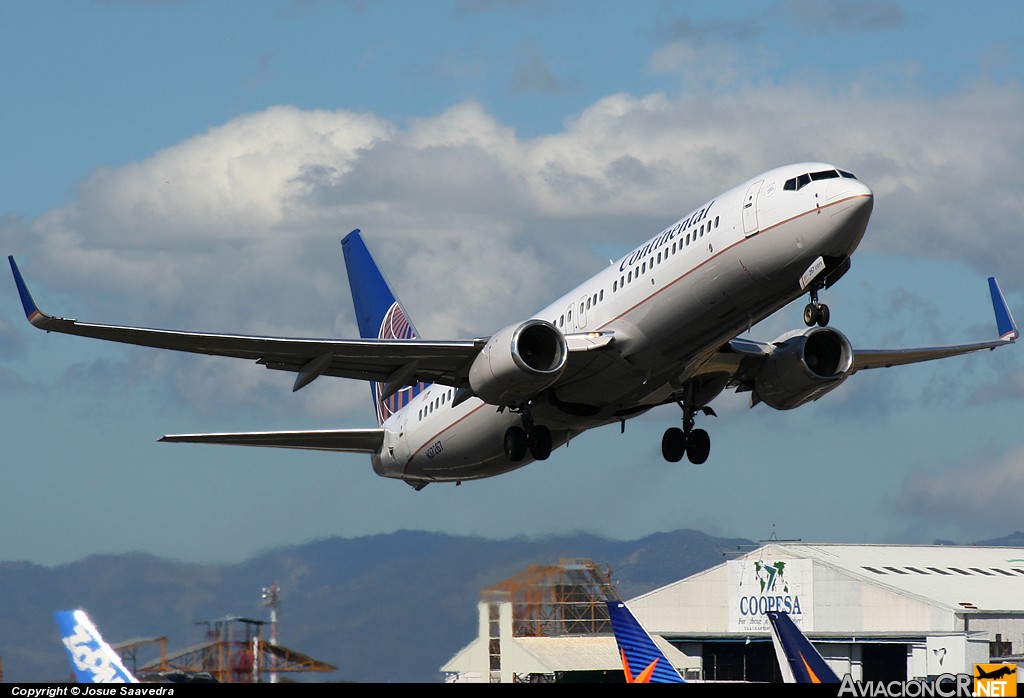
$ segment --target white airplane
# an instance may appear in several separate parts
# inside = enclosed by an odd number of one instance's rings
[[[869,222],[874,193],[851,173],[826,163],[799,163],[767,171],[707,201],[530,318],[473,340],[439,341],[422,340],[356,230],[341,240],[362,340],[300,339],[198,333],[93,324],[44,315],[35,304],[13,259],[9,258],[26,316],[39,329],[139,345],[252,360],[269,368],[297,372],[293,391],[324,375],[369,381],[378,418],[377,428],[362,429],[169,435],[160,441],[232,444],[367,453],[378,475],[402,480],[418,490],[432,482],[455,482],[491,477],[549,457],[551,451],[589,429],[625,421],[660,405],[675,404],[682,410],[682,425],[666,430],[661,447],[666,460],[702,463],[710,456],[710,437],[695,425],[697,415],[715,415],[709,403],[726,388],[751,393],[751,403],[786,411],[817,399],[860,370],[926,361],[1005,346],[1019,335],[994,277],[989,282],[999,338],[965,345],[888,350],[855,350],[841,332],[828,326],[831,313],[817,296],[844,275]],[[805,327],[766,342],[740,338],[750,327],[806,294]]]

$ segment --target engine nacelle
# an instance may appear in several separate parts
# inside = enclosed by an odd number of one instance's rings
[[[788,337],[784,335],[775,341],[777,347],[765,360],[755,379],[755,393],[759,399],[771,407],[780,410],[788,410],[817,399],[838,386],[850,373],[853,363],[853,350],[847,338],[837,330],[826,327],[815,327]]]
[[[516,400],[532,397],[555,382],[564,370],[568,355],[568,346],[564,335],[550,322],[539,319],[531,319],[519,324],[507,327],[493,335],[470,366],[469,383],[475,395],[489,404],[508,405]]]

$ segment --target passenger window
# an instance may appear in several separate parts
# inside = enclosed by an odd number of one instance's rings
[[[719,216],[715,216],[717,217],[714,220],[714,228],[716,228],[716,230],[719,226]]]
[[[603,288],[599,293],[599,297],[598,299],[599,301],[603,301]]]
[[[586,309],[590,309],[591,305],[591,300],[592,299],[588,298],[586,300]],[[582,309],[581,307],[581,311],[582,313]]]

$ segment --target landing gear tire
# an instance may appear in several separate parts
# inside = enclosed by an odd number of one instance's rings
[[[662,453],[666,461],[671,462],[679,462],[682,458],[686,450],[686,437],[682,429],[674,427],[666,430],[663,436],[662,445]]]
[[[817,324],[822,327],[824,327],[828,325],[830,318],[830,312],[828,306],[824,304],[820,304],[818,307],[818,311]]]
[[[686,441],[686,454],[691,463],[698,465],[703,464],[707,459],[710,453],[711,445],[710,435],[704,429],[694,429],[689,435]]]
[[[523,460],[527,451],[527,436],[525,430],[517,426],[512,426],[507,429],[504,436],[504,451],[509,461],[514,462],[518,462]]]
[[[820,313],[819,306],[812,303],[805,306],[803,317],[805,323],[809,328],[820,322]],[[828,311],[826,309],[826,317]]]
[[[543,425],[536,425],[526,433],[526,442],[528,450],[533,458],[540,461],[545,460],[549,457],[552,449],[552,439],[550,429]]]

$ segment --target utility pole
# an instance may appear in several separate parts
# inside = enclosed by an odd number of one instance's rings
[[[270,635],[269,644],[273,646],[277,646],[277,613],[279,588],[276,584],[276,582],[272,582],[270,586],[262,589],[262,597],[264,605],[270,607],[270,624],[271,628]],[[277,655],[271,652],[271,664],[270,683],[277,683]]]

